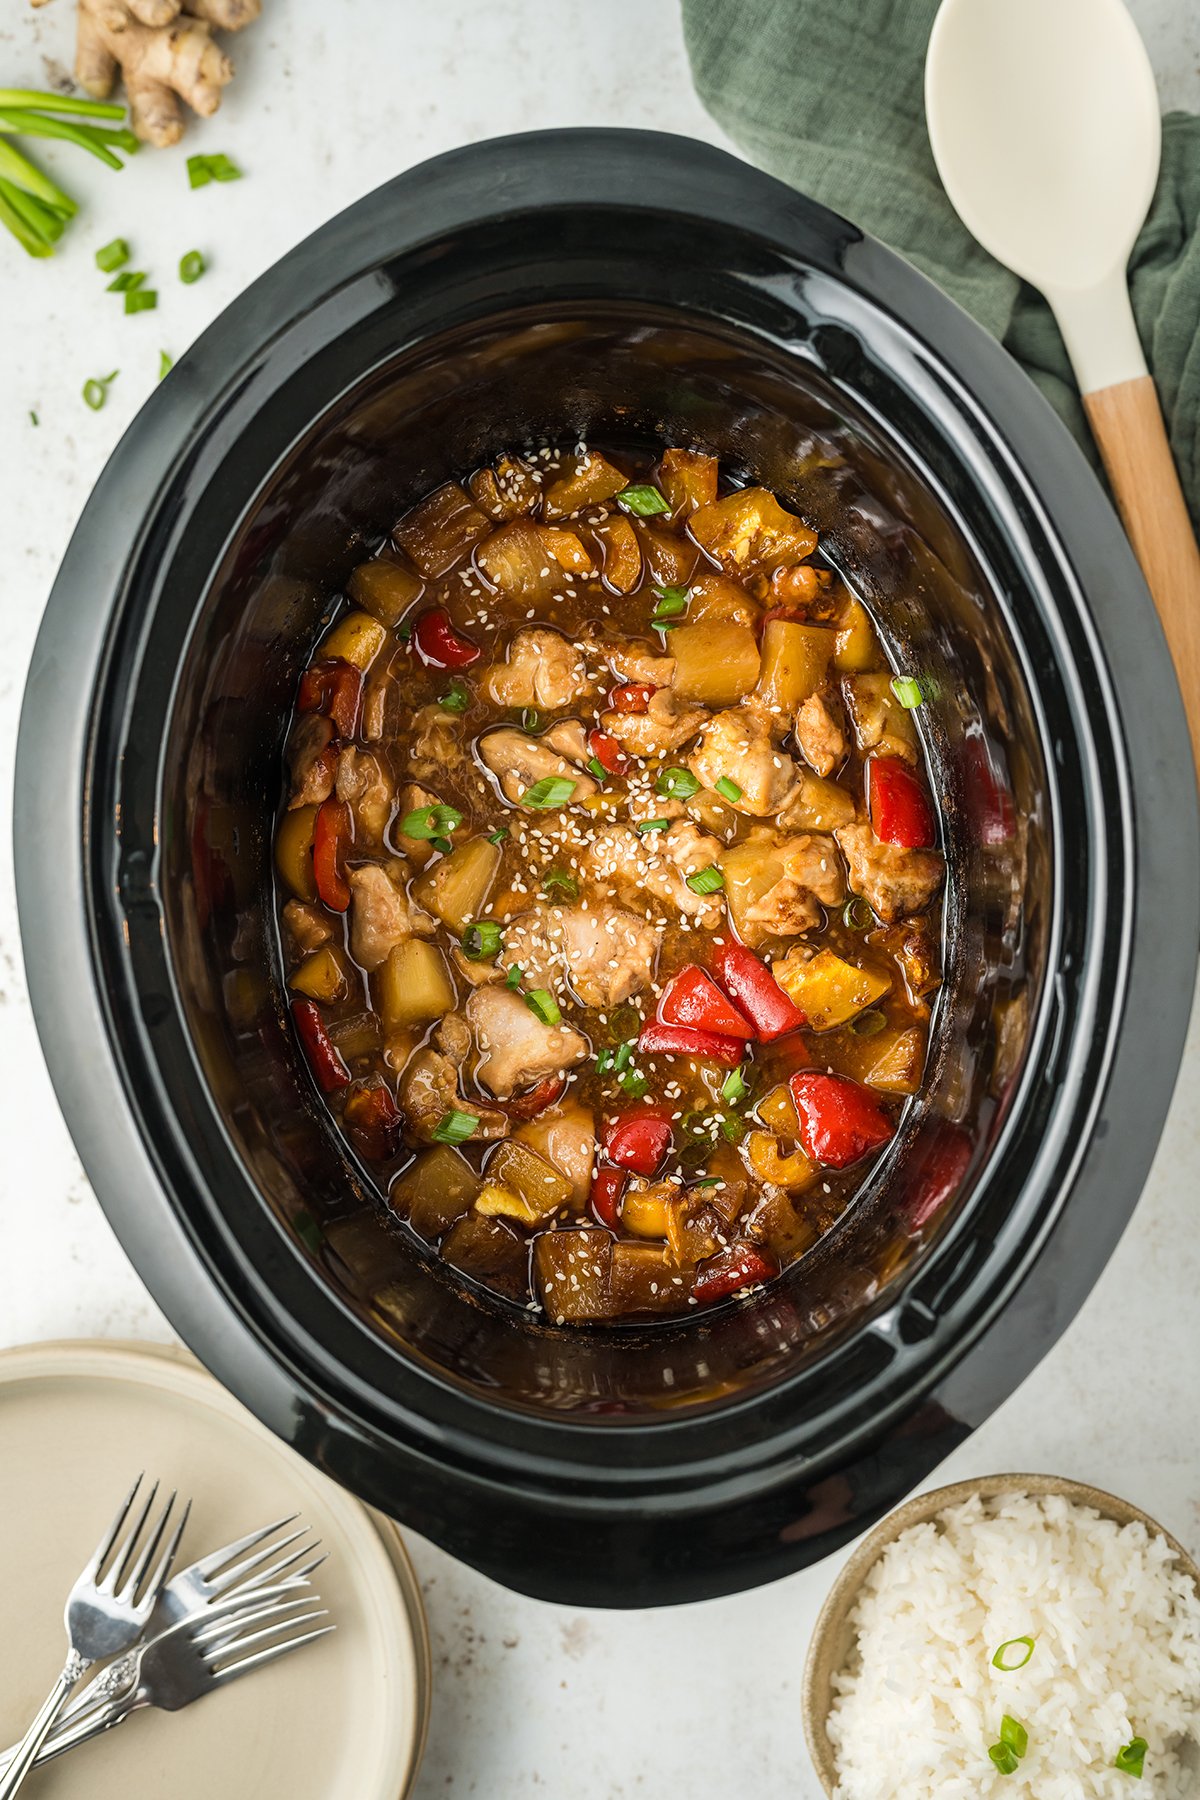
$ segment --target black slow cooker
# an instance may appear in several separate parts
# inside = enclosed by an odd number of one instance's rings
[[[891,1506],[1015,1387],[1057,1338],[1098,1276],[1137,1200],[1169,1102],[1192,997],[1200,908],[1200,849],[1188,733],[1161,632],[1121,529],[1085,460],[1015,363],[914,270],[842,219],[714,149],[663,135],[588,131],[527,136],[470,147],[401,176],[322,228],[223,313],[142,409],[99,480],[67,551],[36,647],[21,726],[16,797],[16,864],[30,988],[53,1082],[99,1198],[136,1267],[186,1342],[275,1432],[366,1499],[512,1587],[570,1603],[640,1605],[704,1597],[766,1580],[826,1555]],[[823,1243],[760,1296],[681,1322],[594,1332],[553,1328],[464,1289],[382,1217],[377,1193],[332,1126],[289,1034],[271,895],[270,836],[294,680],[348,573],[415,497],[509,445],[580,436],[697,443],[792,498],[907,666],[928,676],[928,739],[950,854],[945,986],[927,1086],[866,1192]]]

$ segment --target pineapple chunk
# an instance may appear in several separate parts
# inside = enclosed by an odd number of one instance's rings
[[[405,514],[393,530],[393,538],[426,578],[436,578],[444,574],[491,529],[491,522],[458,483],[450,482],[438,489]]]
[[[762,1182],[789,1192],[801,1192],[813,1184],[818,1174],[818,1167],[800,1148],[785,1152],[777,1137],[771,1131],[752,1131],[745,1140],[743,1148],[750,1166],[755,1174]]]
[[[701,508],[691,516],[690,526],[693,536],[729,575],[737,576],[759,571],[768,573],[781,565],[803,561],[817,547],[817,534],[782,508],[774,495],[764,488],[745,488]]]
[[[590,505],[600,504],[612,498],[628,485],[628,478],[600,454],[589,450],[573,461],[573,465],[545,489],[543,502],[544,516],[549,520],[562,519]]]
[[[320,647],[320,656],[324,659],[342,659],[365,673],[388,640],[387,628],[378,619],[363,611],[351,612],[336,623]]]
[[[772,973],[798,1008],[806,1015],[809,1029],[820,1032],[840,1026],[874,1004],[891,986],[890,978],[881,972],[858,967],[845,961],[830,949],[823,949],[810,957],[800,948],[773,965]]]

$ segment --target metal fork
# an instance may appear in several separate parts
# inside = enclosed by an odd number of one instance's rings
[[[64,1616],[70,1651],[57,1681],[21,1741],[5,1774],[0,1777],[0,1800],[9,1800],[16,1794],[73,1688],[95,1661],[116,1656],[127,1650],[144,1632],[169,1573],[188,1515],[189,1505],[168,1539],[156,1566],[153,1561],[164,1541],[176,1497],[173,1492],[139,1553],[139,1547],[158,1492],[158,1482],[153,1485],[132,1527],[120,1538],[144,1477],[139,1476],[108,1532],[68,1595]]]
[[[277,1586],[295,1588],[307,1585],[307,1579],[326,1558],[312,1554],[319,1545],[304,1526],[277,1542],[267,1542],[297,1519],[295,1513],[221,1547],[174,1574],[161,1593],[149,1627],[156,1634],[183,1619],[212,1614],[213,1603],[228,1595],[240,1599]],[[139,1663],[138,1648],[99,1671],[73,1698],[60,1716],[51,1738],[82,1715],[117,1700],[136,1685]],[[4,1753],[0,1753],[0,1771],[5,1767]]]
[[[334,1631],[336,1626],[315,1624],[329,1615],[313,1592],[296,1597],[292,1580],[248,1597],[233,1595],[215,1603],[204,1615],[184,1618],[144,1645],[138,1653],[138,1672],[133,1686],[117,1698],[60,1727],[43,1746],[37,1758],[39,1765],[113,1728],[135,1711],[151,1706],[174,1712],[220,1687]]]

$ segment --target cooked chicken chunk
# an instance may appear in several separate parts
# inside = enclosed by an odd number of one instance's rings
[[[597,784],[576,765],[557,753],[545,740],[532,737],[516,729],[503,727],[486,733],[479,741],[478,750],[485,764],[497,777],[505,798],[515,805],[521,804],[525,794],[540,781],[549,777],[564,777],[574,784],[568,804],[579,802],[595,792]]]
[[[319,906],[292,899],[285,904],[282,913],[283,923],[292,942],[297,950],[307,954],[319,948],[330,941],[333,934],[328,915]]]
[[[917,734],[910,714],[898,701],[891,687],[892,677],[886,672],[847,676],[843,678],[842,689],[849,718],[859,750],[864,754],[872,750],[899,757],[915,765],[919,759]]]
[[[630,713],[608,710],[601,715],[600,726],[629,753],[638,757],[646,757],[674,750],[696,734],[710,716],[704,708],[679,701],[670,688],[662,687],[653,694],[645,713]]]
[[[419,782],[437,782],[444,779],[451,770],[462,767],[466,758],[461,729],[455,714],[435,704],[422,707],[412,719],[414,734],[407,762],[408,773]]]
[[[881,842],[867,823],[856,823],[839,828],[835,835],[849,865],[849,884],[852,890],[863,897],[885,923],[891,923],[907,915],[919,912],[927,906],[941,887],[945,871],[944,860],[940,852],[924,849],[909,849]]]
[[[658,948],[658,933],[646,919],[605,902],[598,901],[563,909],[557,922],[562,938],[562,951],[571,985],[583,1005],[605,1008],[620,1004],[649,985]]]
[[[715,788],[722,779],[740,788],[740,796],[731,802],[738,811],[760,817],[775,812],[793,798],[798,785],[798,770],[793,760],[773,744],[767,718],[754,706],[746,705],[718,713],[704,726],[699,743],[689,758],[689,768],[706,787]]]
[[[675,658],[657,652],[652,644],[640,639],[621,640],[607,634],[598,632],[588,635],[593,636],[596,654],[604,658],[617,682],[647,684],[659,688],[671,687],[676,667]]]
[[[804,757],[814,771],[822,777],[830,776],[844,759],[847,747],[844,733],[827,700],[819,692],[811,695],[799,707],[794,724],[794,735]]]
[[[391,777],[378,758],[371,752],[347,746],[339,754],[335,789],[338,799],[350,806],[354,819],[354,838],[356,843],[377,844],[383,840],[395,803],[394,789]]]
[[[588,1040],[567,1025],[546,1026],[532,1011],[523,995],[504,986],[477,987],[467,1002],[466,1013],[480,1056],[476,1071],[478,1079],[498,1098],[508,1098],[516,1091],[533,1085],[548,1076],[562,1073],[588,1055]]]
[[[782,871],[778,880],[762,895],[748,904],[745,919],[754,929],[754,936],[791,936],[813,928],[821,922],[823,908],[840,906],[846,897],[844,866],[833,838],[822,834],[805,834],[783,842],[779,862]]]
[[[583,1005],[612,1007],[644,989],[650,982],[658,946],[658,932],[643,916],[594,898],[585,906],[536,905],[505,926],[502,962],[506,967],[515,964],[522,970],[525,987],[556,987],[565,975]]]
[[[610,825],[597,832],[584,857],[588,870],[596,879],[632,902],[643,902],[647,893],[706,928],[716,928],[725,913],[721,895],[696,894],[687,884],[687,877],[717,863],[722,847],[718,841],[701,832],[691,820],[679,820],[665,833],[639,834],[626,825]]]
[[[396,944],[413,935],[430,935],[435,928],[432,920],[411,906],[403,890],[404,864],[392,864],[395,875],[380,864],[366,864],[349,870],[347,877],[351,890],[351,951],[356,961],[370,973],[379,967]]]
[[[331,720],[322,714],[308,713],[298,718],[289,737],[287,755],[291,786],[289,809],[321,803],[332,794],[337,766],[337,753],[332,747],[336,731]]]
[[[505,1113],[459,1096],[460,1066],[471,1048],[471,1033],[460,1015],[450,1014],[441,1022],[432,1045],[419,1049],[409,1060],[399,1081],[398,1096],[405,1118],[404,1134],[410,1142],[426,1143],[434,1141],[433,1133],[450,1112],[467,1112],[480,1121],[471,1136],[478,1141],[507,1137],[511,1125]]]
[[[578,719],[569,719],[556,722],[541,734],[540,742],[582,769],[586,767],[590,754],[587,744],[585,728]]]
[[[556,631],[548,628],[526,628],[518,631],[510,642],[505,661],[491,665],[485,672],[480,683],[481,695],[495,705],[507,707],[541,707],[553,710],[574,703],[588,693],[590,685],[584,660],[571,642]]]

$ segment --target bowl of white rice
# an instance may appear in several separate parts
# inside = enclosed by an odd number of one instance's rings
[[[1175,1539],[1140,1509],[1102,1491],[1053,1476],[1002,1475],[965,1482],[914,1497],[886,1518],[853,1553],[825,1602],[811,1644],[804,1681],[805,1728],[813,1760],[826,1792],[837,1800],[1200,1800],[1200,1569]]]

